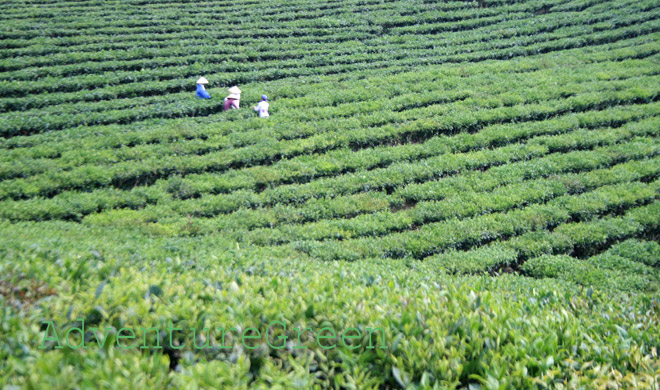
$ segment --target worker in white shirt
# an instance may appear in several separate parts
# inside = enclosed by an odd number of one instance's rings
[[[267,102],[267,98],[266,94],[261,96],[262,100],[254,107],[254,110],[258,112],[259,117],[269,117],[268,108],[269,110],[269,103]]]

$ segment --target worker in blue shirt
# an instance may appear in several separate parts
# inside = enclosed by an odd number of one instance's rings
[[[204,77],[200,77],[197,81],[197,85],[196,92],[197,97],[203,99],[210,99],[211,97],[209,93],[208,93],[203,85],[208,84],[208,80]]]

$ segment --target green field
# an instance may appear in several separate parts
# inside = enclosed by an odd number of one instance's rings
[[[660,3],[656,0],[431,0],[111,1],[8,0],[0,3],[0,389],[660,389]],[[242,88],[241,109],[223,112],[223,99],[234,84]],[[264,93],[270,97],[270,118],[257,118],[252,108]],[[208,77],[210,101],[195,98],[195,80]]]

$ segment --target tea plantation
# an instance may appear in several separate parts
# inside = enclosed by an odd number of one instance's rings
[[[0,5],[0,389],[660,389],[660,3],[656,0],[293,0],[287,1],[5,0]],[[237,85],[242,91],[240,110],[222,111],[227,88]],[[195,98],[195,82],[202,75],[209,80],[210,101]],[[252,108],[264,93],[269,96],[270,118],[258,118]]]

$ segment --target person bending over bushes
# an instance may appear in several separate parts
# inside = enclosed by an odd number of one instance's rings
[[[209,93],[208,93],[203,85],[208,84],[208,80],[204,77],[200,77],[197,81],[197,85],[196,94],[198,98],[205,99],[210,99],[211,97]]]

